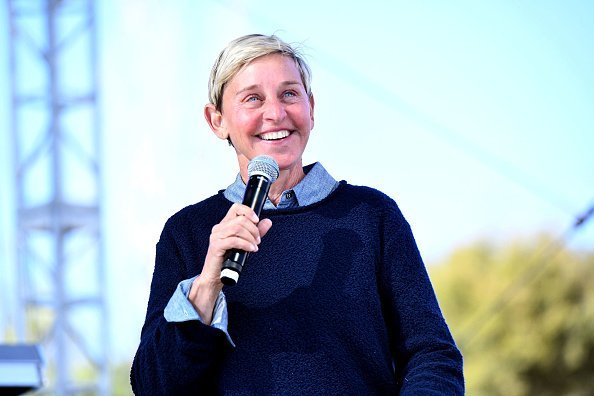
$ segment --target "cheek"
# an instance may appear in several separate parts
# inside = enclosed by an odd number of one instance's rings
[[[258,118],[252,114],[245,112],[239,112],[234,118],[234,124],[236,128],[240,131],[248,132],[252,132],[258,128],[259,124]]]
[[[314,120],[313,113],[307,111],[303,114],[302,119],[302,123],[304,126],[308,126],[310,130],[313,129],[314,125]]]

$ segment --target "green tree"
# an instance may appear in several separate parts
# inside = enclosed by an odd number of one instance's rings
[[[559,248],[551,238],[541,237],[531,241],[519,241],[502,247],[484,241],[459,250],[443,263],[428,268],[445,316],[464,355],[468,395],[594,395],[594,252],[572,252]]]
[[[133,394],[130,383],[130,376],[131,362],[123,362],[114,366],[112,370],[112,396],[128,396]]]

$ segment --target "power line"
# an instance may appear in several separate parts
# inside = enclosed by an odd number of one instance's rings
[[[542,249],[534,255],[528,266],[523,273],[508,285],[494,302],[471,322],[461,334],[459,338],[459,343],[462,348],[468,347],[473,342],[484,327],[488,324],[510,303],[520,290],[530,283],[536,280],[553,260],[562,250],[581,227],[594,217],[594,203],[592,203],[589,209],[576,216],[572,225],[556,239],[552,241]]]
[[[320,61],[320,65],[325,68],[333,75],[379,102],[384,104],[405,115],[423,127],[429,133],[439,138],[446,143],[462,151],[479,162],[484,164],[509,180],[515,183],[530,193],[560,209],[567,213],[574,213],[574,206],[569,203],[566,198],[558,194],[557,190],[551,189],[546,183],[538,181],[536,177],[530,175],[516,166],[484,148],[462,134],[438,122],[434,118],[419,110],[400,98],[397,93],[370,79],[365,74],[325,52],[315,57]],[[260,15],[251,15],[245,16],[260,26],[278,27],[278,23]],[[232,9],[232,2],[216,2],[212,3]]]
[[[556,207],[568,213],[573,213],[574,207],[567,200],[545,184],[526,172],[492,152],[484,148],[461,133],[438,122],[432,117],[411,105],[402,99],[393,91],[371,80],[361,72],[345,63],[325,53],[318,58],[322,60],[321,64],[344,81],[381,103],[407,116],[421,126],[430,134],[440,139],[446,143],[462,151],[470,157],[484,164],[506,178],[512,181],[540,199],[544,199]]]

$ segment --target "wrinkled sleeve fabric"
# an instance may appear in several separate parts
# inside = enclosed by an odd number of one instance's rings
[[[186,246],[192,242],[185,240],[191,233],[178,218],[177,220],[169,219],[164,228],[156,248],[155,267],[151,287],[145,322],[141,332],[140,343],[134,358],[131,373],[132,390],[138,395],[156,395],[173,394],[177,395],[194,394],[199,389],[206,394],[214,393],[216,388],[215,380],[221,363],[231,347],[223,330],[206,325],[197,320],[191,320],[175,322],[167,322],[163,311],[181,281],[196,274],[188,274],[189,268],[196,269],[196,273],[202,270],[190,262],[199,260],[194,255],[193,250]]]
[[[441,311],[431,283],[409,225],[394,202],[392,201],[384,212],[382,226],[383,241],[381,265],[382,276],[381,287],[385,304],[385,312],[391,333],[392,353],[395,358],[396,377],[401,395],[463,395],[465,391],[462,356],[453,339]]]
[[[164,310],[164,317],[169,322],[181,322],[197,320],[203,323],[202,319],[192,304],[189,299],[189,293],[193,282],[198,276],[181,281],[178,285]],[[226,299],[224,294],[221,290],[215,303],[212,321],[209,325],[224,331],[230,343],[235,346],[228,332],[228,315]]]

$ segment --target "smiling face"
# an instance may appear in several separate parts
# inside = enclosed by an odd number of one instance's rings
[[[237,154],[241,172],[243,177],[249,161],[259,155],[269,155],[276,160],[281,171],[302,172],[302,156],[314,123],[314,103],[313,96],[308,96],[294,59],[280,54],[272,54],[257,58],[248,64],[235,75],[226,86],[223,93],[221,111],[217,111],[214,105],[210,104],[205,107],[205,116],[213,132],[221,139],[230,138]]]

